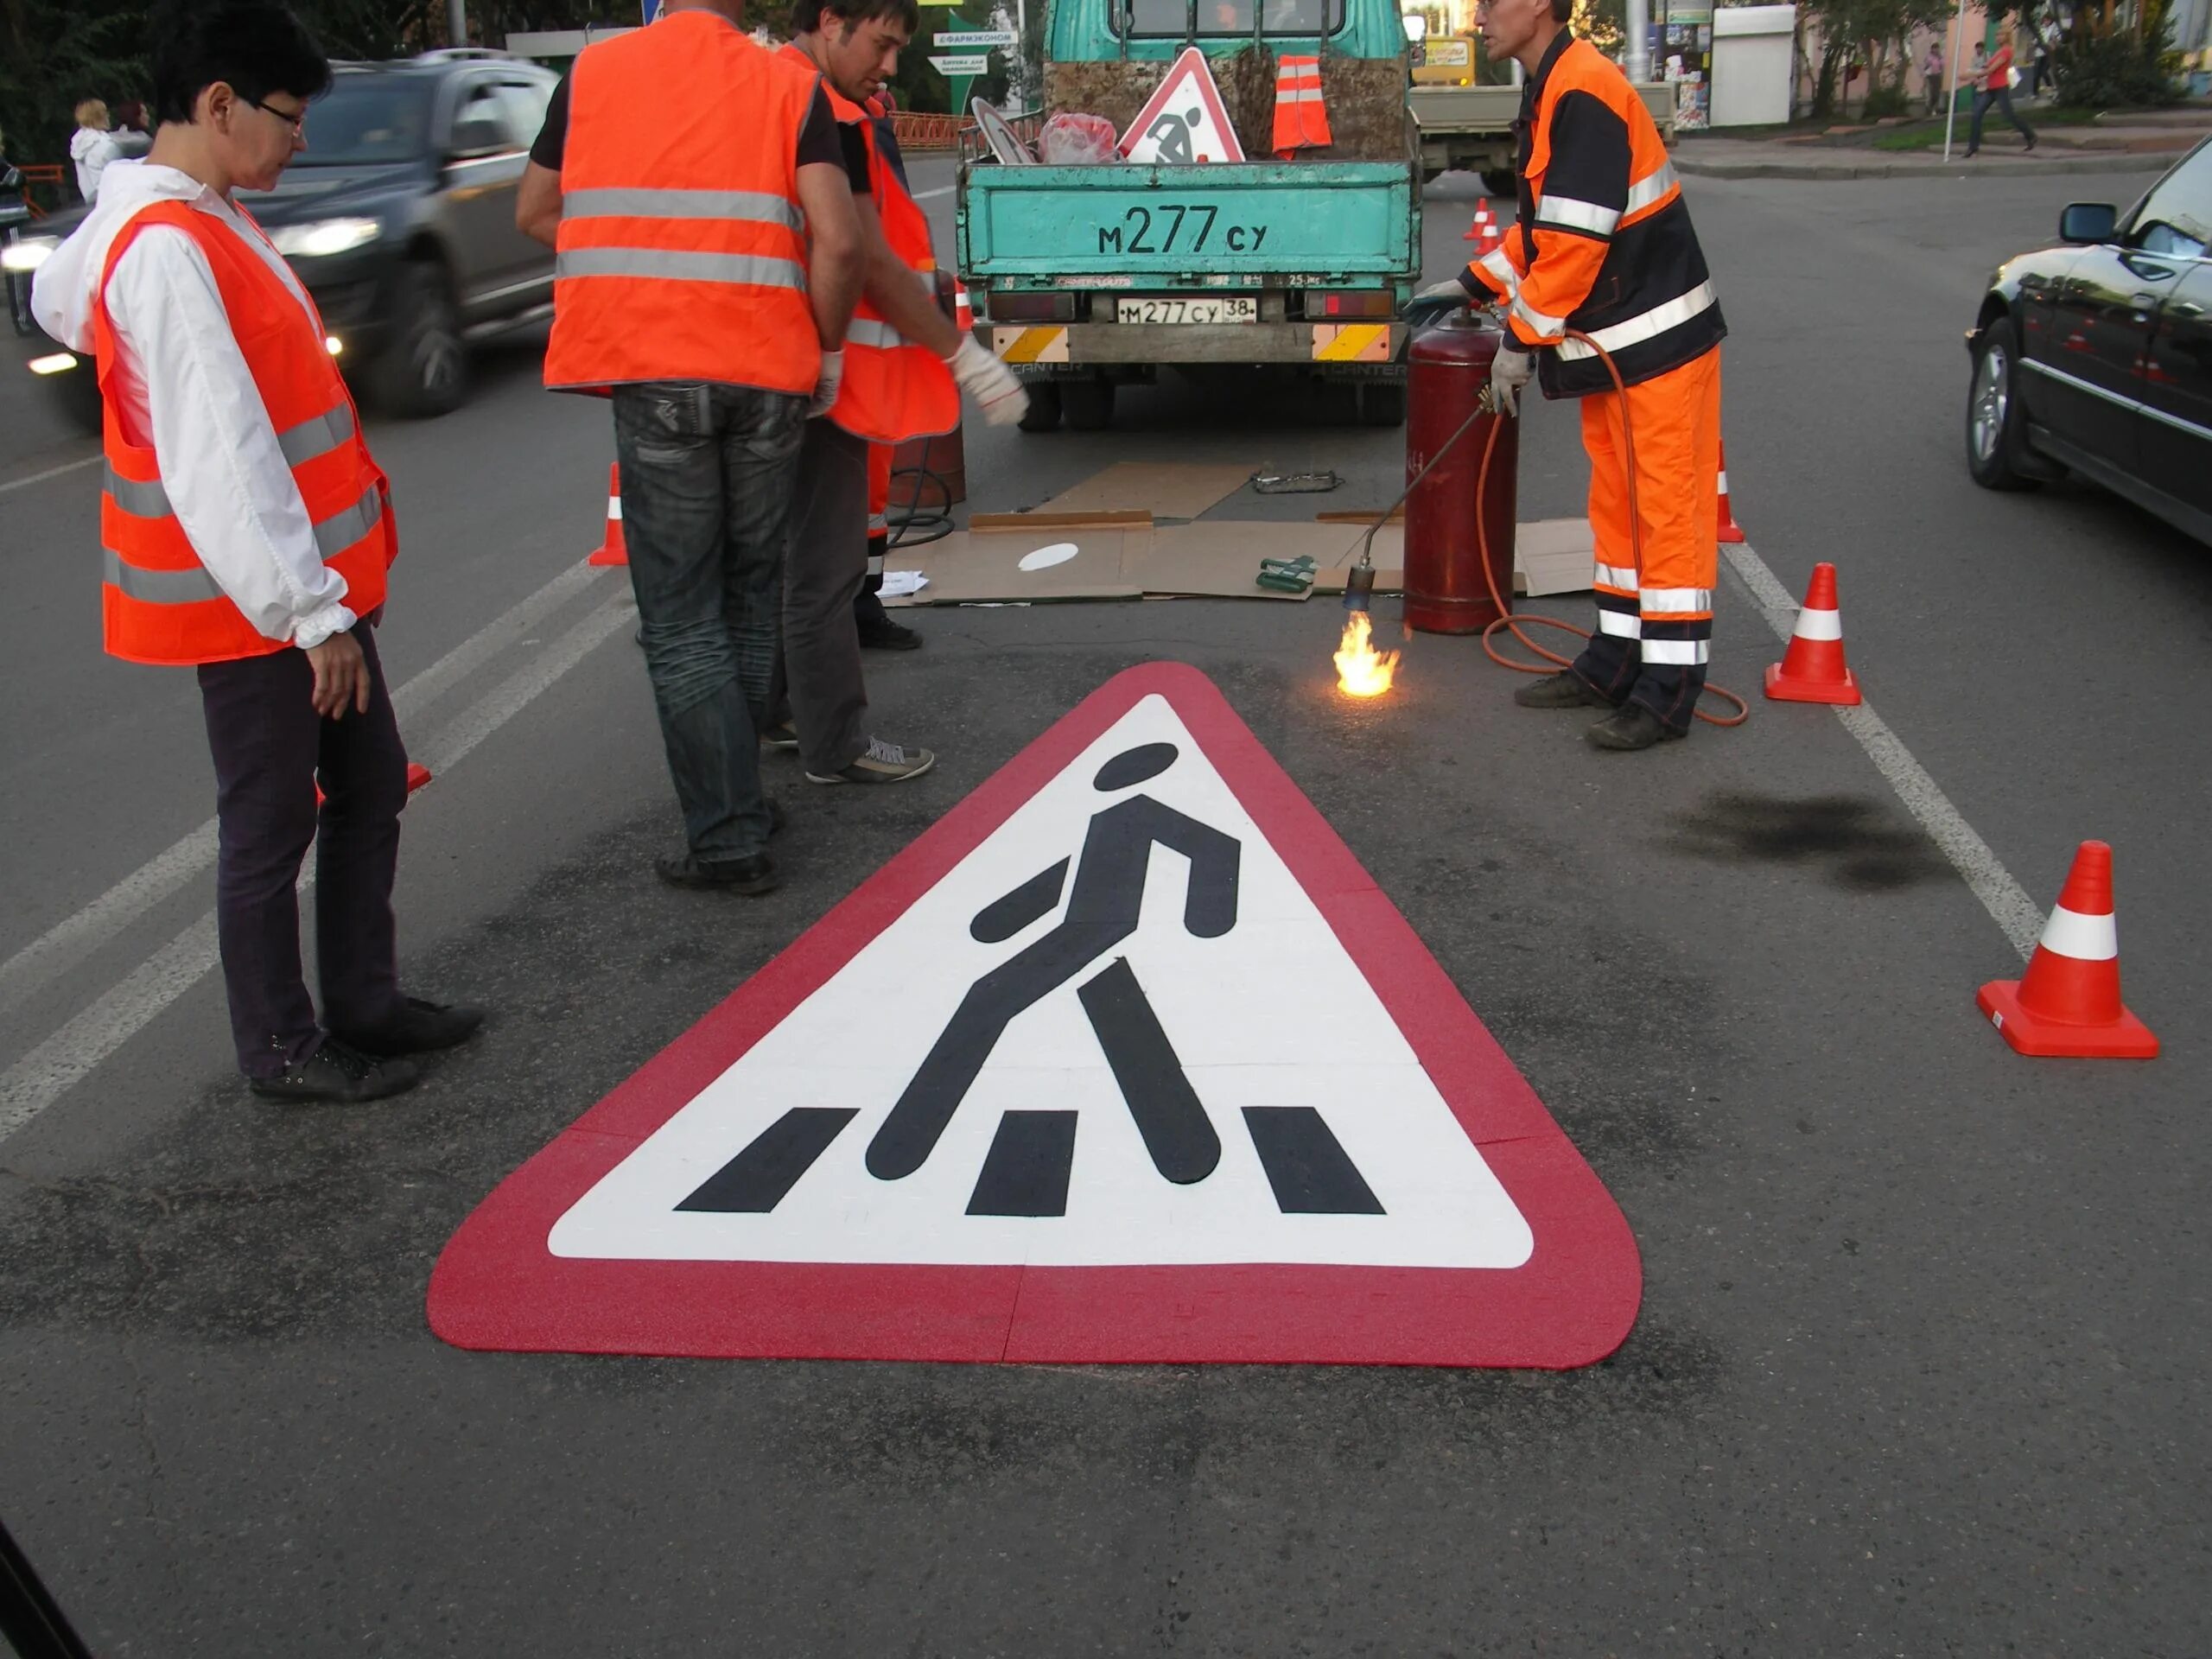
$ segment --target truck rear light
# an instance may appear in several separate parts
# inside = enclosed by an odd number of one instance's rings
[[[987,296],[987,311],[990,321],[1035,322],[1072,321],[1076,315],[1076,296],[1069,293],[1007,293],[994,291]]]
[[[1388,318],[1394,315],[1393,297],[1388,290],[1307,293],[1306,314],[1308,318]]]

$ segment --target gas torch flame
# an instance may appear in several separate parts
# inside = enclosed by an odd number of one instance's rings
[[[1390,690],[1402,652],[1397,650],[1377,652],[1371,644],[1371,621],[1366,612],[1351,612],[1334,659],[1338,671],[1339,689],[1349,696],[1363,698],[1382,695]]]

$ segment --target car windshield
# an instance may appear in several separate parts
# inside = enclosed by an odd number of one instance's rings
[[[294,167],[359,165],[403,162],[420,155],[427,147],[432,86],[426,78],[373,73],[340,73],[329,92],[313,104],[304,128],[308,148],[295,160]]]

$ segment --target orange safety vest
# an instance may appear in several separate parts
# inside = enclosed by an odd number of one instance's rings
[[[899,335],[862,293],[847,332],[845,371],[839,397],[827,417],[852,435],[881,444],[950,432],[960,421],[959,391],[946,365],[931,351]],[[935,301],[936,265],[925,216],[899,180],[880,148],[872,112],[844,99],[825,79],[821,83],[840,124],[858,125],[867,145],[871,192],[888,246]],[[786,56],[814,73],[815,63],[795,41],[782,48]]]
[[[569,81],[569,121],[561,170],[563,211],[556,238],[555,319],[543,369],[548,387],[588,391],[625,383],[695,380],[801,394],[812,391],[821,370],[818,336],[808,302],[804,226],[796,184],[798,139],[818,83],[715,13],[686,8],[636,32],[588,45],[575,60]]]
[[[118,400],[105,386],[119,359],[105,295],[118,260],[147,226],[170,226],[191,236],[208,260],[234,338],[263,401],[305,505],[321,556],[346,582],[343,601],[359,617],[382,605],[397,543],[385,474],[377,467],[359,433],[355,408],[327,347],[321,320],[236,233],[186,202],[156,201],[136,213],[111,245],[92,318],[94,345],[104,394],[105,481],[101,503],[104,645],[108,653],[125,660],[156,665],[193,665],[244,658],[290,649],[290,641],[265,637],[217,586],[171,509],[153,448],[125,438],[118,416]]]

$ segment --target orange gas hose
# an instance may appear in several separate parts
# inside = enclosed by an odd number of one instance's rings
[[[1541,646],[1522,630],[1524,622],[1548,626],[1587,640],[1591,632],[1565,621],[1543,615],[1517,616],[1498,590],[1482,513],[1476,513],[1476,526],[1482,567],[1489,595],[1501,615],[1484,630],[1481,638],[1484,652],[1493,662],[1513,671],[1538,674],[1548,672],[1547,664],[1565,669],[1573,661]],[[1566,334],[1589,346],[1605,365],[1622,400],[1624,447],[1632,539],[1638,571],[1643,569],[1640,513],[1637,502],[1632,420],[1620,374],[1609,354],[1585,333],[1569,328]],[[1695,710],[1696,718],[1719,728],[1732,728],[1746,721],[1751,712],[1744,697],[1709,681],[1701,689],[1733,704],[1738,712],[1728,718]],[[1518,661],[1499,653],[1491,638],[1503,628],[1543,661],[1533,664]],[[1486,439],[1478,477],[1478,498],[1486,486],[1500,426],[1494,422]]]

